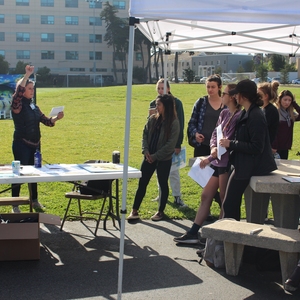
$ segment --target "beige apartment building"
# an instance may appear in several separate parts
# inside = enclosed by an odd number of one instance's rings
[[[108,47],[104,39],[106,31],[106,23],[100,19],[100,14],[106,1],[118,9],[118,17],[128,19],[128,9],[129,1],[69,0],[0,0],[0,53],[9,63],[11,68],[15,68],[17,61],[29,62],[34,65],[36,70],[45,66],[51,69],[51,74],[64,75],[89,75],[95,83],[103,82],[103,79],[112,80],[116,83],[122,83],[122,73],[126,72],[123,65],[117,62],[116,67],[117,79],[114,75],[113,62],[113,47]],[[136,52],[134,56],[134,66],[142,66],[140,53]]]

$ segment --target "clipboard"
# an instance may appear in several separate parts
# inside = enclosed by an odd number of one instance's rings
[[[64,111],[64,106],[57,106],[59,107],[54,107],[52,108],[50,113],[49,115],[50,117],[54,117],[57,116],[58,113]]]

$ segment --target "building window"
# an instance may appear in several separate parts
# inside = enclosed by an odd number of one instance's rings
[[[18,32],[16,34],[16,41],[19,42],[30,42],[30,33],[26,33]]]
[[[90,17],[89,20],[89,25],[94,26],[92,25],[98,26],[102,26],[102,21],[100,17]]]
[[[54,7],[54,0],[41,0],[41,6],[50,7]]]
[[[65,42],[76,43],[78,43],[78,34],[65,34]]]
[[[184,62],[182,62],[182,67],[184,67]]]
[[[101,72],[99,73],[106,72],[107,72],[107,68],[96,68],[96,72]],[[91,67],[90,71],[92,72],[93,70]]]
[[[200,60],[199,65],[202,65],[202,62]]]
[[[217,60],[217,65],[220,65],[220,60]]]
[[[66,60],[77,60],[79,59],[78,52],[79,51],[66,51],[65,54]]]
[[[189,62],[185,63],[188,65],[186,66],[189,66]]]
[[[136,61],[142,61],[142,53],[138,52],[136,54]],[[167,67],[168,67],[168,66],[167,65]]]
[[[102,8],[102,1],[98,0],[87,0],[89,3],[89,8]]]
[[[0,50],[0,57],[1,55],[4,59],[5,57],[5,51],[4,50]]]
[[[30,59],[30,51],[28,50],[17,50],[16,53],[16,58],[19,59]]]
[[[73,7],[78,8],[78,0],[65,0],[65,7]]]
[[[89,37],[89,42],[92,43],[102,43],[102,35],[98,34],[90,34]]]
[[[29,0],[16,0],[16,5],[19,6],[29,6]]]
[[[0,14],[0,23],[4,23],[5,18],[4,20],[4,14]]]
[[[41,18],[41,24],[46,24],[53,25],[54,23],[54,16],[46,15],[42,15]]]
[[[5,41],[5,32],[0,32],[0,41]]]
[[[0,5],[4,5],[4,0],[0,0]],[[1,54],[0,53],[0,55],[1,55]]]
[[[226,64],[226,60],[224,60],[224,64]]]
[[[102,60],[102,52],[95,52],[95,56],[95,60]],[[90,51],[89,54],[89,58],[90,60],[94,60],[94,52],[92,51]]]
[[[54,51],[42,50],[41,53],[41,59],[44,60],[53,60],[54,58]]]
[[[240,61],[237,63],[240,65],[243,63]]]
[[[85,70],[85,68],[70,68],[70,71],[75,72],[84,72]]]
[[[113,1],[113,6],[118,9],[125,10],[126,6],[126,2],[124,1]]]
[[[41,42],[54,42],[54,33],[42,33],[41,36]]]
[[[65,17],[65,24],[68,25],[78,25],[79,23],[78,19],[79,20],[78,16],[69,16]]]
[[[16,15],[16,23],[19,24],[28,24],[30,23],[30,19],[29,15]]]

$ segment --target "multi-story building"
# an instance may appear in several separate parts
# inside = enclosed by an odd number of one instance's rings
[[[13,69],[19,61],[32,63],[36,69],[46,66],[51,69],[51,74],[65,75],[80,74],[90,75],[94,83],[102,82],[104,78],[113,79],[115,83],[122,83],[122,73],[126,72],[119,62],[113,68],[113,47],[108,47],[104,37],[106,30],[106,23],[99,17],[106,1],[94,0],[0,0],[0,53],[10,65],[9,67]],[[128,0],[120,1],[113,0],[108,2],[118,10],[117,17],[128,19]],[[141,66],[141,56],[138,52],[134,54],[134,66]],[[116,72],[117,78],[113,77]]]
[[[221,73],[236,73],[241,68],[245,70],[247,69],[247,64],[253,60],[253,56],[245,54],[218,54],[208,55],[204,53],[196,53],[192,55],[189,52],[178,54],[178,61],[177,74],[179,78],[183,78],[185,69],[189,68],[193,70],[195,75],[201,77],[205,77],[209,76],[213,74],[217,71]],[[175,62],[175,54],[173,54],[164,56],[165,64],[166,69],[167,67],[167,77],[171,79],[175,76],[174,68]],[[152,58],[152,73],[155,78],[156,71],[156,67]],[[158,76],[162,76],[162,69],[159,64],[158,71],[159,72]]]

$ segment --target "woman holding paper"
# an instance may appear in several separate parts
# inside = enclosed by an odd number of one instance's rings
[[[34,96],[34,82],[28,79],[34,72],[34,66],[28,65],[25,68],[25,76],[17,82],[16,90],[13,96],[11,108],[15,128],[13,138],[12,149],[14,157],[14,160],[19,160],[22,165],[34,165],[34,155],[36,149],[40,149],[40,140],[41,136],[40,129],[40,122],[47,126],[53,127],[56,121],[62,119],[65,113],[59,112],[54,118],[47,118],[34,103],[32,99]],[[44,209],[43,205],[38,202],[37,184],[32,182],[31,187],[33,208],[38,211]],[[12,197],[18,197],[20,192],[20,185],[12,185]],[[20,212],[19,206],[13,206],[13,212]]]
[[[228,108],[221,111],[216,127],[213,132],[210,142],[211,155],[200,162],[200,168],[203,169],[210,163],[214,171],[212,176],[207,183],[202,192],[200,206],[197,212],[196,217],[192,226],[186,233],[179,237],[174,238],[174,242],[181,243],[191,244],[199,242],[198,235],[198,231],[209,214],[212,201],[215,194],[218,189],[220,190],[220,199],[222,204],[225,194],[225,192],[228,179],[229,163],[229,153],[223,148],[226,151],[218,154],[218,140],[223,137],[229,139],[233,138],[235,130],[235,124],[241,113],[240,106],[236,101],[235,98],[229,95],[229,91],[235,88],[236,84],[228,84],[222,94],[222,104]],[[220,217],[223,214],[221,209]]]

